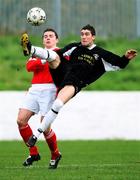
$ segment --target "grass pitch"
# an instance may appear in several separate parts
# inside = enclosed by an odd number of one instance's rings
[[[58,169],[54,170],[49,170],[48,165],[50,158],[50,154],[47,146],[45,142],[43,141],[38,142],[37,146],[38,145],[41,157],[40,161],[34,163],[33,166],[26,168],[22,166],[22,163],[28,155],[28,150],[21,141],[0,141],[0,180],[63,180],[140,180],[140,142],[138,141],[106,140],[101,141],[60,141],[59,145],[62,155],[62,159],[59,164]]]

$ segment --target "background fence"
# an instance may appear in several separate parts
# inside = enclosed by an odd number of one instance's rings
[[[70,34],[78,34],[81,27],[89,23],[96,27],[98,36],[108,37],[112,36],[113,37],[118,37],[135,38],[140,36],[140,9],[139,11],[140,4],[140,0],[89,0],[30,0],[0,0],[0,22],[1,26],[0,30],[2,34],[13,33],[13,34],[27,30],[35,34],[42,32],[46,27],[52,27],[56,29],[59,35],[66,36]],[[36,6],[41,7],[46,11],[47,15],[47,23],[39,27],[34,28],[26,22],[26,15],[29,9]]]

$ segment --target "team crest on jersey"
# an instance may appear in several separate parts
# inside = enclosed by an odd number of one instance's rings
[[[99,55],[98,54],[93,54],[93,55],[96,61],[97,59],[98,61]]]

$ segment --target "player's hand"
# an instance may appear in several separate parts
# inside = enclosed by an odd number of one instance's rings
[[[134,58],[137,54],[137,51],[133,49],[129,49],[131,50],[127,50],[125,54],[125,57],[130,60]]]

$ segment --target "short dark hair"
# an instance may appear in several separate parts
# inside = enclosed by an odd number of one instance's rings
[[[83,30],[89,30],[90,31],[92,35],[96,35],[96,32],[94,27],[89,24],[86,25],[80,29]]]
[[[57,33],[54,29],[50,28],[48,28],[44,30],[42,37],[44,36],[44,33],[49,31],[54,32],[55,35],[57,39],[59,38]]]

